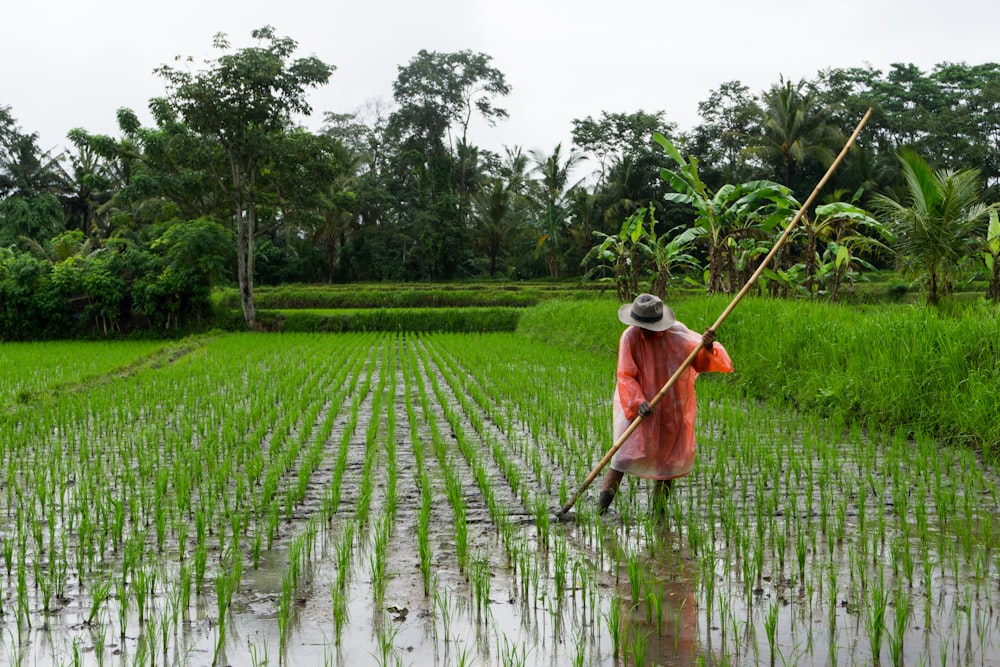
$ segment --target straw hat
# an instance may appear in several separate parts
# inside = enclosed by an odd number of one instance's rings
[[[635,326],[653,331],[662,331],[673,325],[676,321],[675,315],[669,307],[665,306],[660,298],[646,293],[638,295],[631,304],[626,304],[620,307],[618,313],[619,320],[625,324]]]

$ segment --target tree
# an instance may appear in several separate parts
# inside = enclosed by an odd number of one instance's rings
[[[550,277],[554,280],[560,277],[563,249],[563,238],[569,219],[568,215],[572,198],[571,190],[580,185],[581,180],[570,186],[569,177],[574,167],[586,157],[572,149],[563,160],[561,144],[557,144],[551,155],[540,151],[532,151],[531,155],[534,162],[534,171],[538,176],[536,186],[530,194],[535,215],[535,226],[539,234],[537,239],[536,252],[543,255]]]
[[[610,272],[610,276],[603,277],[614,284],[618,301],[624,303],[632,300],[638,292],[640,243],[646,232],[644,225],[646,209],[642,208],[626,218],[623,222],[617,234],[608,234],[598,231],[592,232],[601,241],[591,248],[582,261],[583,265],[595,264],[583,277],[589,279],[600,273]]]
[[[167,81],[169,102],[191,130],[208,141],[227,160],[227,171],[213,171],[213,181],[228,195],[237,236],[237,271],[243,314],[248,327],[255,327],[256,317],[253,300],[254,238],[257,232],[258,182],[263,164],[284,138],[295,114],[309,115],[311,109],[306,100],[306,90],[326,83],[334,68],[315,57],[291,59],[298,43],[289,38],[276,36],[273,27],[267,26],[250,33],[262,44],[227,53],[208,63],[208,69],[194,73],[164,65],[156,71]],[[225,51],[231,48],[227,38],[221,33],[215,36],[213,47]]]
[[[829,121],[829,108],[822,106],[818,101],[814,90],[803,80],[796,84],[782,80],[767,91],[761,98],[762,106],[760,110],[761,134],[753,138],[746,150],[747,155],[757,158],[773,168],[776,179],[794,190],[801,189],[798,174],[803,165],[813,161],[825,167],[832,163],[837,151],[844,142],[843,133]]]
[[[713,187],[720,187],[723,183],[750,180],[754,175],[754,169],[747,163],[745,151],[751,140],[760,135],[760,111],[756,97],[749,92],[749,88],[737,80],[722,83],[718,89],[712,91],[707,99],[699,102],[698,109],[702,122],[694,128],[687,147],[692,154],[697,156],[703,167],[703,179]]]
[[[387,186],[395,201],[396,223],[421,278],[450,278],[457,274],[467,257],[470,201],[478,189],[478,181],[483,170],[479,149],[470,143],[468,133],[472,120],[477,117],[491,125],[508,116],[506,110],[495,105],[494,99],[508,95],[510,89],[502,72],[492,66],[490,56],[466,50],[452,53],[421,51],[405,66],[401,66],[393,88],[393,95],[399,107],[389,118],[387,133],[395,148]]]
[[[60,190],[61,174],[58,159],[39,149],[37,145],[37,134],[25,134],[21,132],[7,107],[0,107],[0,247],[20,242],[23,237],[43,244],[64,229],[64,219],[62,209],[56,195]]]
[[[341,266],[345,248],[349,243],[359,214],[358,197],[355,191],[359,176],[358,172],[363,156],[338,139],[333,138],[334,134],[328,132],[324,134],[328,140],[328,162],[330,169],[329,177],[320,186],[323,202],[320,210],[321,220],[313,228],[311,239],[325,250],[327,265],[327,282],[332,283]]]
[[[942,285],[946,285],[973,252],[980,223],[986,219],[991,208],[979,200],[979,170],[933,170],[927,162],[913,151],[901,150],[899,156],[907,187],[905,202],[899,202],[885,195],[877,195],[874,201],[876,209],[885,219],[896,239],[896,252],[902,268],[909,273],[926,275],[928,304],[936,305],[939,301]]]
[[[631,301],[639,292],[639,285],[644,276],[648,276],[648,292],[665,299],[675,270],[680,267],[697,267],[697,261],[687,252],[695,239],[704,234],[704,230],[697,227],[688,228],[672,238],[656,233],[655,206],[642,207],[626,218],[617,234],[611,235],[598,231],[592,232],[601,242],[592,247],[582,263],[596,263],[584,277],[588,277],[610,270],[611,274],[607,279],[615,285],[617,298],[621,302]]]

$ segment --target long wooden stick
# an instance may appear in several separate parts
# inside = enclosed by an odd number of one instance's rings
[[[780,236],[772,248],[746,283],[710,328],[715,332],[728,317],[758,279],[830,178],[856,140],[872,113],[873,109],[869,108],[839,154]],[[614,455],[641,423],[643,416],[638,414],[587,477],[579,489],[556,514],[556,518],[561,519],[572,508],[575,503],[606,466]],[[649,403],[652,408],[662,399],[683,373],[693,362],[703,346],[700,342],[675,371],[656,395]]]

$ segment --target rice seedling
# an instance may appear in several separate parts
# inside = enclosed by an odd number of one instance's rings
[[[503,667],[524,667],[527,663],[528,648],[524,643],[518,644],[510,639],[505,635],[501,635],[497,641],[497,647],[500,658],[500,662]]]
[[[768,606],[764,620],[764,627],[767,639],[770,655],[770,662],[773,666],[775,662],[776,650],[775,642],[778,616],[778,607],[777,602],[773,602]]]
[[[439,636],[444,638],[445,643],[449,642],[453,608],[453,602],[449,591],[435,586],[434,601],[434,606],[436,619],[441,621],[441,632]]]
[[[633,627],[631,634],[631,642],[629,648],[634,665],[641,667],[646,664],[646,655],[648,644],[649,632],[637,627]]]
[[[476,610],[477,617],[482,617],[488,615],[489,610],[492,574],[488,557],[482,557],[473,560],[471,571],[472,587]]]
[[[624,621],[623,610],[623,602],[617,595],[612,597],[609,605],[603,616],[605,623],[610,635],[612,643],[612,656],[623,656]]]
[[[888,596],[885,590],[883,578],[881,576],[873,580],[869,593],[868,601],[864,613],[864,626],[867,634],[873,660],[878,662],[886,626],[886,618],[885,614],[888,601]]]
[[[902,657],[905,644],[905,635],[912,608],[912,604],[909,593],[901,587],[897,587],[894,597],[894,607],[893,630],[886,637],[889,649],[890,658],[893,665],[902,665]]]

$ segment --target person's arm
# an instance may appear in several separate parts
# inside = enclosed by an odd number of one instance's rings
[[[617,385],[619,398],[625,417],[630,420],[634,419],[639,412],[640,404],[648,403],[639,383],[639,367],[635,357],[634,338],[636,331],[627,328],[620,339],[617,369]]]
[[[717,343],[715,331],[709,327],[702,336],[702,347],[695,359],[693,365],[697,372],[732,372],[733,368],[731,360],[728,353],[722,345]]]

